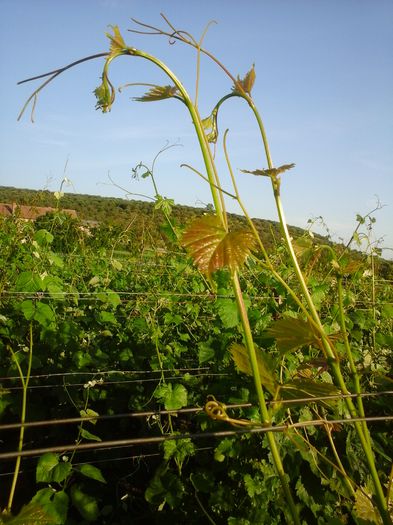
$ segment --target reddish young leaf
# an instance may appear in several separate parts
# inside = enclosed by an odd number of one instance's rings
[[[255,65],[253,64],[252,68],[248,71],[244,78],[242,79],[238,76],[236,81],[232,89],[235,92],[241,92],[243,91],[250,95],[255,81],[256,76],[255,71]]]
[[[183,235],[182,244],[189,252],[199,270],[205,274],[210,275],[218,269],[227,268],[234,271],[241,267],[256,245],[254,235],[249,230],[243,231],[227,232],[222,226],[218,217],[214,215],[209,215],[195,220]]]

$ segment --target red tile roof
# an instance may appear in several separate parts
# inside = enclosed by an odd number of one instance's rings
[[[41,207],[35,206],[19,205],[15,203],[10,204],[6,203],[0,203],[0,216],[10,216],[14,215],[23,219],[28,220],[34,220],[41,216],[45,215],[46,213],[55,212],[57,209],[50,207]],[[62,212],[72,217],[77,218],[77,211],[70,209],[61,209]]]

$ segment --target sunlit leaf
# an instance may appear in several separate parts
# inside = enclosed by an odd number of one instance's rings
[[[286,164],[281,166],[277,168],[265,169],[251,171],[247,170],[240,170],[241,172],[251,174],[258,176],[277,177],[278,175],[295,167],[294,163],[290,164]]]
[[[99,416],[99,414],[95,411],[91,409],[87,408],[86,410],[82,409],[81,411],[80,409],[80,416],[83,418],[89,418],[88,421],[90,423],[94,425],[97,423],[97,419],[89,419],[93,417]]]
[[[146,94],[140,97],[135,97],[133,100],[141,102],[146,102],[157,101],[175,97],[179,97],[178,87],[169,85],[163,86],[156,85],[149,90]]]
[[[81,425],[77,427],[79,428],[81,438],[82,438],[93,441],[102,441],[101,438],[95,435],[88,431]]]
[[[110,55],[112,56],[117,54],[121,52],[125,49],[127,48],[127,46],[120,32],[119,28],[116,24],[115,26],[110,26],[113,31],[113,35],[109,33],[106,33],[106,35],[110,40],[111,41],[110,46]]]
[[[262,385],[268,389],[270,393],[274,394],[276,390],[276,383],[274,375],[274,367],[268,355],[260,349],[255,348],[256,352],[258,367],[261,378]],[[239,370],[244,373],[251,376],[253,375],[250,361],[247,349],[242,345],[237,343],[233,343],[229,350],[236,365]]]
[[[115,99],[115,90],[113,86],[109,80],[107,75],[105,71],[102,76],[102,83],[93,91],[97,99],[96,109],[101,109],[103,113],[109,112],[113,103]]]
[[[280,398],[286,400],[309,399],[326,396],[340,395],[340,391],[336,386],[330,383],[322,382],[318,382],[312,379],[303,378],[299,379],[295,379],[287,382],[279,387],[280,394]],[[324,400],[316,401],[317,403],[325,406],[329,406],[332,404],[337,403],[338,399],[334,399],[332,400]],[[300,402],[301,401],[295,403],[299,405],[309,402],[310,401]]]
[[[293,242],[293,246],[297,257],[307,257],[313,254],[314,250],[313,242],[311,241],[313,240],[308,237],[300,237]]]
[[[40,457],[36,469],[36,482],[51,482],[53,478],[53,470],[59,463],[59,458],[57,454],[51,453],[47,453]]]
[[[255,64],[253,64],[252,68],[248,71],[244,78],[242,78],[242,79],[238,76],[236,81],[232,89],[235,92],[245,92],[250,95],[255,81],[256,76],[255,71]]]
[[[217,109],[215,109],[210,115],[201,121],[206,134],[207,141],[210,143],[216,143],[217,141],[218,136],[217,117]]]
[[[312,345],[318,348],[320,347],[320,339],[313,327],[308,321],[296,318],[285,318],[276,321],[271,325],[267,331],[268,335],[272,336],[275,340],[280,353],[284,354],[295,350],[306,345]]]
[[[365,524],[382,525],[382,521],[378,512],[372,501],[370,496],[367,495],[367,489],[362,490],[358,488],[355,494],[355,503],[353,509],[357,518],[361,520]]]
[[[51,487],[47,487],[39,490],[33,497],[31,502],[40,505],[44,511],[51,518],[50,525],[65,523],[68,511],[69,499],[67,494],[63,490],[57,491]],[[48,522],[38,520],[34,523],[46,523]]]
[[[182,239],[182,244],[189,252],[199,270],[205,274],[210,275],[215,271],[226,267],[233,271],[241,267],[256,245],[255,239],[252,233],[248,230],[228,232],[223,228],[218,217],[213,215],[208,215],[201,218],[196,219],[184,233]]]

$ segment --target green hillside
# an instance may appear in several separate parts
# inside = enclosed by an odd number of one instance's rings
[[[135,235],[137,231],[141,234],[147,234],[156,241],[162,242],[163,238],[160,227],[163,221],[163,214],[155,209],[155,203],[141,200],[128,200],[119,198],[70,193],[65,193],[60,202],[61,208],[75,209],[81,221],[97,221],[100,225],[125,228],[131,224]],[[53,192],[46,190],[33,190],[10,187],[0,186],[0,202],[7,203],[15,203],[20,205],[57,207],[57,202]],[[255,223],[268,247],[280,239],[278,222],[261,219],[255,219]],[[204,214],[207,209],[180,205],[175,205],[172,210],[171,217],[180,225],[187,224],[193,217]],[[230,219],[233,227],[245,225],[245,218],[235,214],[230,214]],[[294,237],[298,237],[305,233],[303,229],[295,227],[290,227],[291,232]]]

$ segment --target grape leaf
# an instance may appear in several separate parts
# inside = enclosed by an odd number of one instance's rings
[[[232,271],[235,271],[244,264],[244,262],[256,245],[256,241],[254,235],[248,230],[228,232],[222,226],[219,219],[216,215],[207,215],[203,217],[196,219],[185,232],[182,238],[182,244],[189,252],[199,270],[209,276],[217,270],[227,267]]]
[[[262,385],[265,386],[270,393],[274,394],[276,390],[277,386],[274,374],[274,367],[272,361],[266,353],[255,347],[256,352],[258,367],[261,379]],[[229,350],[235,363],[237,368],[242,372],[248,375],[253,375],[250,361],[247,349],[242,345],[237,343],[233,343]]]
[[[175,97],[179,98],[178,87],[169,85],[163,86],[156,85],[150,89],[146,94],[140,97],[134,97],[133,100],[141,102],[146,102],[157,101]]]
[[[258,176],[276,177],[280,174],[295,167],[294,163],[290,164],[286,164],[281,166],[277,168],[265,169],[251,171],[247,170],[239,170],[243,173],[245,173],[252,174]]]
[[[232,89],[233,92],[245,92],[250,95],[256,78],[255,69],[255,65],[254,63],[252,67],[246,74],[242,80],[238,75],[236,80]]]
[[[313,327],[308,321],[296,318],[285,318],[276,321],[271,325],[267,331],[268,334],[276,339],[276,343],[280,353],[285,354],[285,353],[294,351],[299,348],[306,345],[312,345],[318,348],[320,347],[320,339]]]

